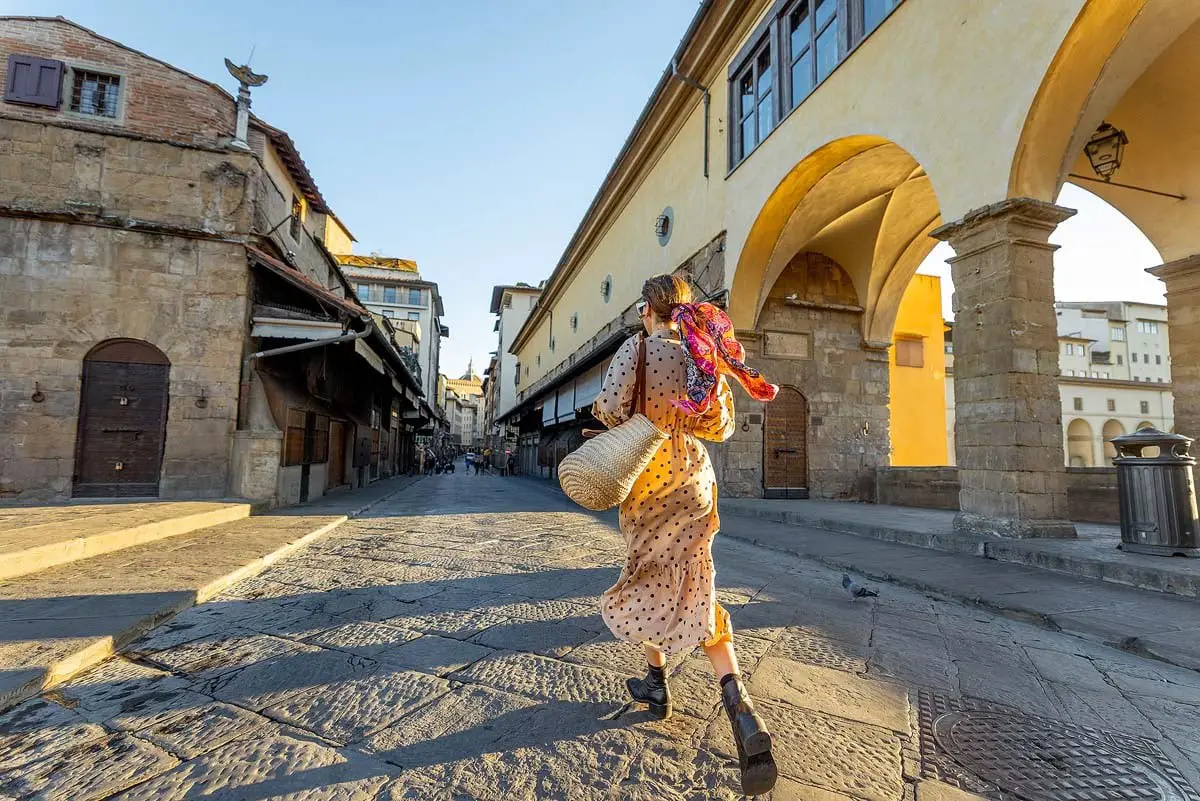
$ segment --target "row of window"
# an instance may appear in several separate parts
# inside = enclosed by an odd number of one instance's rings
[[[750,44],[735,62],[730,78],[730,98],[731,133],[730,169],[744,160],[784,117],[800,104],[835,68],[903,0],[779,0],[755,33]]]
[[[1072,369],[1068,369],[1064,371],[1064,375],[1071,377],[1081,377],[1102,378],[1107,379],[1111,377],[1108,371],[1103,372],[1093,371],[1089,372],[1085,370],[1076,371]]]
[[[1138,363],[1138,354],[1134,352],[1130,354],[1131,363]],[[1162,365],[1162,356],[1158,354],[1154,355],[1155,364]],[[1143,363],[1148,364],[1150,363],[1150,355],[1143,353],[1142,358]]]
[[[356,285],[358,299],[364,302],[380,302],[390,304],[418,306],[424,306],[424,291],[418,288],[401,288],[394,286],[384,286],[364,283],[360,283]]]
[[[1087,356],[1087,348],[1086,344],[1064,343],[1064,354],[1068,356]],[[1146,364],[1151,364],[1151,355],[1146,353],[1142,353],[1142,362]],[[1160,365],[1163,363],[1161,354],[1155,354],[1153,358],[1155,364]],[[1131,352],[1130,357],[1131,363],[1138,363],[1138,352]],[[1117,364],[1123,364],[1123,356],[1120,354],[1116,354]]]
[[[1144,400],[1139,402],[1139,413],[1143,415],[1150,415],[1150,402]],[[1081,397],[1073,397],[1073,409],[1076,411],[1084,411],[1084,399]],[[1106,408],[1108,412],[1117,412],[1115,399],[1106,399]]]
[[[69,67],[61,61],[19,54],[9,55],[4,100],[10,103],[58,109],[61,105],[64,74],[69,77],[69,109],[72,113],[114,119],[118,117],[119,105],[123,84],[120,76],[77,67]]]
[[[1159,330],[1158,321],[1151,321],[1139,320],[1137,323],[1137,329],[1139,333],[1148,334],[1158,334]]]

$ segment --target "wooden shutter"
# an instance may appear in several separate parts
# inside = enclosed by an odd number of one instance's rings
[[[8,102],[57,108],[60,104],[63,62],[30,56],[14,54],[9,55],[4,100]]]

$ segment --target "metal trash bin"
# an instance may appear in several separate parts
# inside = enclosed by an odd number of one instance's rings
[[[1158,555],[1200,557],[1200,524],[1193,471],[1197,459],[1190,454],[1191,439],[1183,435],[1168,433],[1152,428],[1144,428],[1133,433],[1111,439],[1117,453],[1113,461],[1117,472],[1121,528],[1121,549],[1130,552]],[[1142,452],[1151,447],[1159,448],[1158,456],[1147,456]]]

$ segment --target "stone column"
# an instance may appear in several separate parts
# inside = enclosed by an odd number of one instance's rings
[[[1175,431],[1194,438],[1200,438],[1200,253],[1147,270],[1164,281],[1166,288],[1171,377],[1173,386]]]
[[[957,255],[950,260],[954,287],[954,389],[956,400],[956,453],[960,482],[960,511],[954,523],[959,531],[1014,537],[1075,537],[1075,530],[1068,518],[1061,405],[1058,385],[1059,355],[1053,286],[1053,247],[1047,240],[1057,225],[1075,212],[1035,199],[1015,198],[969,212],[962,220],[939,227],[931,235],[951,244]]]

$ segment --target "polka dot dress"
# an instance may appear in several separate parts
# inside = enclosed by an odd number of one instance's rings
[[[613,635],[625,641],[653,646],[669,654],[691,651],[698,644],[713,645],[733,635],[728,614],[715,600],[715,577],[710,545],[719,528],[715,475],[701,439],[723,441],[734,433],[732,392],[723,377],[719,383],[717,401],[703,416],[689,417],[670,403],[685,394],[685,370],[682,344],[669,333],[659,333],[646,340],[646,415],[669,435],[620,508],[620,526],[627,546],[627,560],[617,583],[602,595],[602,615]],[[627,420],[633,408],[638,349],[636,336],[625,342],[612,361],[602,391],[593,406],[594,415],[610,428]]]

